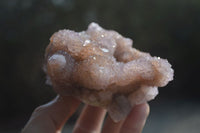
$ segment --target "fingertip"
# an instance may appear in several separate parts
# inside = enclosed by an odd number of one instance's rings
[[[145,124],[145,123],[150,111],[150,107],[149,107],[148,103],[142,103],[144,104],[137,105],[135,106],[127,117],[121,129],[121,133],[140,133],[142,130]]]
[[[111,118],[112,117],[108,116],[105,121],[102,131],[102,133],[119,133],[122,126],[124,122],[124,120],[122,120],[118,122],[114,122]]]
[[[143,115],[147,117],[149,115],[150,111],[150,107],[148,103],[144,103],[140,105],[138,105],[138,109],[139,107],[141,111],[142,114],[143,112]]]
[[[106,110],[102,108],[98,107],[90,106],[91,105],[86,105],[83,110],[81,114],[80,115],[79,119],[77,121],[73,130],[73,133],[88,132],[92,132],[99,133],[101,130],[102,125],[104,118],[106,114]]]

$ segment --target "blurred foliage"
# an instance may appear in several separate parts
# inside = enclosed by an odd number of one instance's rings
[[[0,112],[0,117],[6,119],[24,115],[29,116],[31,111],[37,106],[52,99],[55,95],[51,88],[45,85],[45,75],[42,70],[44,49],[48,45],[50,36],[57,30],[66,28],[78,31],[85,30],[88,24],[93,21],[98,23],[105,28],[109,29],[113,29],[125,36],[132,38],[134,42],[133,46],[143,51],[147,51],[156,56],[160,56],[169,60],[175,70],[175,80],[166,87],[161,89],[161,93],[159,97],[168,98],[174,98],[199,99],[200,90],[197,84],[199,79],[200,69],[200,38],[200,0],[117,0],[59,0],[0,0],[0,38],[1,42],[0,47],[0,79],[1,83],[0,104],[2,108]]]

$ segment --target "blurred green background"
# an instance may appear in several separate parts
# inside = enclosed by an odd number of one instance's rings
[[[160,93],[156,99],[150,103],[151,108],[151,112],[143,133],[197,133],[200,129],[200,88],[198,83],[200,79],[200,0],[104,0],[12,0],[0,0],[0,81],[1,85],[0,100],[0,132],[9,133],[19,132],[23,127],[29,118],[33,110],[38,106],[47,102],[56,96],[51,87],[45,85],[45,75],[42,70],[45,47],[48,45],[50,36],[56,31],[66,28],[78,31],[85,30],[90,22],[97,22],[103,27],[109,29],[113,29],[125,36],[134,39],[133,47],[150,53],[155,56],[159,56],[163,58],[167,58],[172,65],[175,71],[174,81],[169,83],[167,87],[160,88]],[[68,124],[65,129],[74,123],[75,116]]]

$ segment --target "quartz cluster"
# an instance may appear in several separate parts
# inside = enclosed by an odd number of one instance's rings
[[[86,31],[78,32],[70,30],[61,30],[53,34],[53,35],[50,39],[50,43],[46,49],[45,60],[45,70],[48,76],[48,83],[52,85],[56,92],[62,95],[71,95],[76,97],[87,104],[103,107],[107,109],[110,116],[115,122],[122,120],[127,116],[133,106],[153,99],[158,93],[157,87],[164,87],[169,81],[173,80],[173,70],[167,60],[159,57],[151,57],[149,53],[142,52],[132,47],[132,40],[124,37],[118,33],[112,30],[106,30],[95,23],[91,23]]]

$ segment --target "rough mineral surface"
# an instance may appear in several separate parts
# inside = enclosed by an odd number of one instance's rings
[[[46,50],[45,58],[46,58],[45,69],[48,76],[48,83],[52,84],[57,93],[61,95],[72,95],[78,98],[86,104],[107,108],[109,114],[115,122],[119,121],[125,118],[133,106],[153,99],[158,93],[157,87],[165,86],[167,83],[173,79],[173,70],[167,60],[156,57],[151,57],[150,54],[142,52],[136,49],[132,48],[132,40],[124,37],[115,31],[104,29],[95,23],[91,23],[86,31],[76,32],[69,30],[61,30],[55,33],[50,39],[50,43]]]

